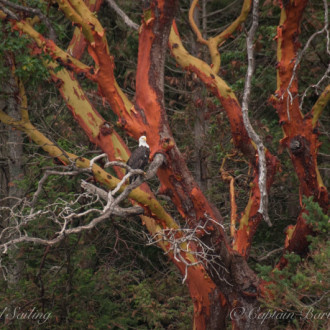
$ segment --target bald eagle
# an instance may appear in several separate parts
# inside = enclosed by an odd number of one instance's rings
[[[131,154],[130,158],[128,159],[127,164],[129,166],[133,169],[140,169],[144,170],[144,169],[148,163],[149,160],[150,150],[149,146],[146,141],[146,136],[141,136],[139,139],[139,147],[134,150]],[[134,175],[129,178],[130,183],[131,183],[137,179],[138,175]]]

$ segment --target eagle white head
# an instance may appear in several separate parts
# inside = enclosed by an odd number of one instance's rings
[[[139,147],[141,147],[141,146],[149,148],[149,146],[146,141],[146,136],[141,136],[139,139]]]

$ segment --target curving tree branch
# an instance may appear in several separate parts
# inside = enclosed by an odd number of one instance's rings
[[[193,30],[197,37],[197,41],[203,44],[208,46],[212,62],[211,66],[214,73],[218,74],[221,64],[221,60],[220,53],[218,49],[239,27],[246,19],[249,13],[251,5],[251,0],[244,0],[242,7],[241,12],[238,18],[233,22],[223,31],[219,35],[210,38],[206,40],[202,35],[194,20],[194,12],[196,9],[199,0],[193,0],[190,7],[189,12],[189,22]]]
[[[260,193],[260,203],[258,212],[263,215],[264,220],[266,221],[269,226],[272,226],[268,213],[268,204],[267,181],[267,168],[266,161],[265,148],[260,137],[253,128],[249,119],[248,112],[248,105],[250,97],[252,76],[253,74],[255,64],[253,50],[253,43],[256,32],[258,25],[258,20],[259,0],[253,0],[253,18],[252,25],[248,34],[247,41],[246,40],[247,45],[248,67],[246,76],[245,80],[245,84],[243,97],[242,104],[242,110],[244,125],[247,131],[249,136],[256,145],[258,150],[259,176],[258,182]]]

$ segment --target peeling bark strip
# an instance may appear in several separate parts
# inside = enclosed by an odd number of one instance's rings
[[[77,59],[80,59],[84,52],[86,47],[87,47],[87,43],[86,39],[81,31],[79,27],[75,27],[74,33],[69,45],[67,49],[67,51],[69,54]],[[85,0],[84,2],[91,12],[98,12],[102,4],[103,0]]]
[[[203,218],[205,211],[214,218],[220,218],[209,204],[189,173],[182,157],[174,142],[168,126],[162,98],[163,90],[163,55],[167,41],[166,30],[172,21],[176,1],[166,2],[159,1],[146,10],[140,36],[140,49],[144,50],[138,61],[137,79],[140,87],[140,92],[137,86],[136,106],[132,104],[118,86],[113,73],[114,62],[108,51],[103,29],[99,25],[92,16],[91,21],[98,28],[90,32],[87,27],[82,31],[88,35],[90,43],[88,50],[99,67],[94,78],[98,83],[101,94],[107,99],[113,110],[119,116],[119,122],[125,130],[136,138],[143,134],[147,135],[153,156],[157,151],[167,153],[171,160],[177,163],[173,168],[168,166],[165,172],[161,170],[159,176],[162,182],[169,185],[166,189],[182,215],[192,221],[198,221],[199,218]],[[196,215],[194,208],[197,199],[202,199],[202,205],[206,207],[203,212]],[[70,19],[73,9],[64,5],[63,9]],[[80,12],[85,13],[86,8],[81,7]],[[78,18],[74,18],[82,24],[86,24]]]
[[[282,146],[289,148],[290,153],[293,164],[299,178],[301,187],[301,195],[309,196],[313,195],[323,208],[326,206],[327,197],[327,193],[322,181],[317,174],[317,151],[320,144],[318,140],[318,131],[313,129],[312,117],[308,116],[303,116],[299,107],[298,90],[298,82],[296,78],[292,81],[290,88],[289,85],[293,72],[294,65],[300,44],[298,38],[300,31],[300,22],[305,8],[307,4],[307,0],[300,0],[292,4],[291,2],[282,8],[280,24],[277,35],[278,51],[278,63],[277,68],[278,80],[278,84],[276,92],[271,98],[271,102],[276,109],[284,132],[284,137],[281,141]]]
[[[203,266],[188,252],[186,252],[184,258],[197,265],[188,268],[187,282],[194,305],[195,309],[195,324],[197,329],[204,329],[206,328],[210,318],[220,324],[225,321],[225,313],[220,312],[225,304],[225,300],[212,280],[208,277]],[[74,162],[78,168],[92,169],[93,173],[98,181],[109,188],[113,189],[118,186],[119,180],[111,176],[97,165],[87,159],[80,157],[70,153],[65,153],[56,146],[42,134],[27,120],[21,121],[13,119],[0,110],[0,120],[6,124],[12,126],[25,133],[36,143],[40,146],[53,157],[59,158],[65,164],[70,164]],[[159,225],[155,220],[143,215],[143,220],[147,228],[151,234],[155,234],[163,228],[179,228],[173,220],[163,209],[156,200],[152,200],[149,195],[136,188],[128,196],[137,200],[144,209],[154,217],[159,219]],[[23,241],[49,245],[55,244],[58,240],[44,240],[37,238],[23,237],[21,239],[15,240],[11,243],[15,244]],[[169,246],[165,244],[159,244],[164,251],[168,253],[169,257],[182,273],[185,274],[185,265],[181,262],[173,257],[173,253],[169,252]],[[104,220],[103,216],[95,220],[99,221]],[[148,212],[149,205],[151,207]]]
[[[300,31],[300,23],[308,0],[298,0],[297,1],[281,2],[281,14],[280,23],[277,29],[277,90],[270,100],[272,104],[277,111],[284,135],[281,144],[289,149],[291,159],[300,183],[300,201],[303,195],[308,196],[313,196],[315,201],[326,211],[328,207],[328,193],[323,183],[317,167],[317,154],[320,143],[318,139],[319,134],[315,126],[316,123],[312,115],[303,116],[300,108],[298,94],[298,81],[296,75],[292,80],[295,68],[295,64],[300,46],[298,38]],[[291,237],[287,237],[288,244],[287,250],[301,254],[305,253],[308,244],[306,236],[312,233],[312,229],[306,223],[302,215],[306,210],[302,209]],[[286,261],[283,257],[278,265],[279,269],[286,265]]]
[[[64,70],[60,70],[55,74],[52,70],[52,73],[55,77],[62,80],[62,84],[60,84],[60,90],[63,97],[66,101],[75,118],[86,133],[92,142],[101,147],[103,151],[107,153],[109,159],[120,159],[124,160],[128,158],[129,151],[124,143],[114,130],[111,135],[103,136],[101,126],[104,120],[87,100],[88,99],[84,99],[84,106],[78,104],[80,101],[78,95],[83,95],[83,92],[74,77]],[[189,267],[188,274],[188,286],[194,303],[196,316],[196,323],[202,330],[206,323],[205,317],[211,313],[210,307],[219,305],[220,301],[209,301],[208,297],[214,296],[214,292],[218,290],[210,278],[205,278],[206,274],[202,266],[196,267]],[[154,234],[163,228],[178,228],[176,224],[165,223],[164,219],[160,219],[159,224],[155,227],[155,220],[146,216],[142,216],[142,221],[146,226],[150,233]],[[178,261],[174,259],[170,252],[169,256],[183,274],[185,273],[184,265]],[[142,185],[140,188],[150,194],[150,198],[155,198],[146,185]],[[71,88],[75,89],[79,93],[74,93],[75,97],[72,97]],[[116,171],[120,179],[123,173]],[[168,251],[168,248],[165,244],[163,247],[164,251]],[[148,212],[154,217],[157,215],[152,212]],[[216,312],[223,317],[226,313],[220,313]],[[207,314],[205,315],[199,312],[202,310]]]

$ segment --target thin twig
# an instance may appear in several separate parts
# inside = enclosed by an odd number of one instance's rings
[[[166,254],[172,253],[175,260],[185,266],[185,271],[182,283],[186,282],[189,267],[195,266],[200,264],[210,271],[216,273],[219,278],[231,286],[231,285],[226,278],[225,274],[229,274],[229,272],[223,264],[220,256],[215,252],[214,248],[210,247],[200,240],[196,232],[198,231],[202,231],[208,234],[211,234],[207,232],[208,221],[214,221],[212,218],[206,215],[207,219],[203,225],[199,224],[195,228],[165,229],[157,232],[155,235],[148,237],[149,242],[148,245],[153,245],[158,243],[165,242],[169,244],[169,247]],[[187,258],[187,254],[193,257],[193,261],[191,258]]]

